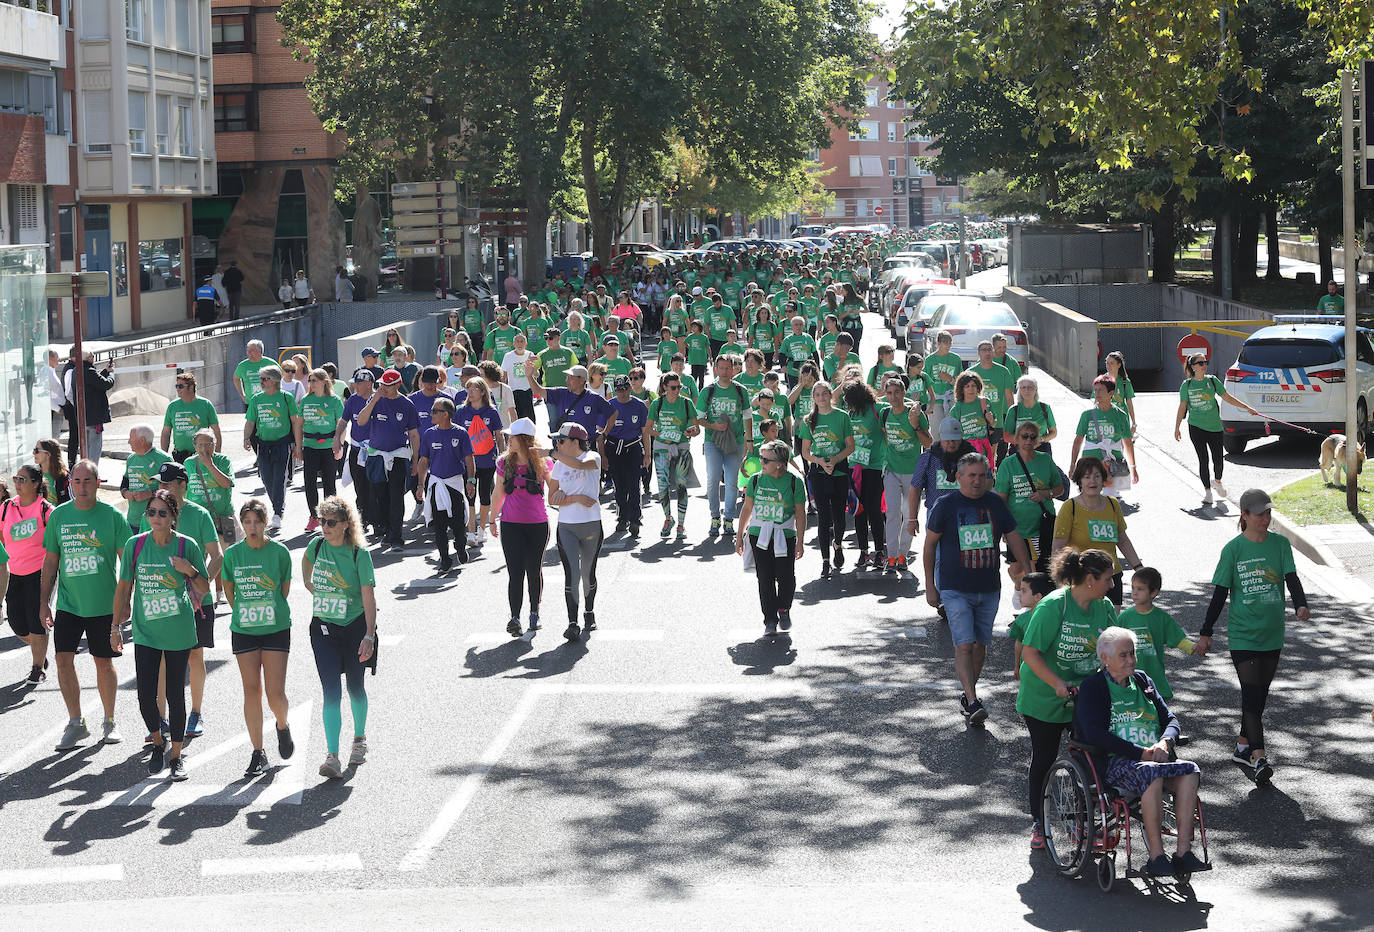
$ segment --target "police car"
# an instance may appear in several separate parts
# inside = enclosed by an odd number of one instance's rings
[[[1345,433],[1347,374],[1344,350],[1345,326],[1331,322],[1331,318],[1312,315],[1281,315],[1274,317],[1275,324],[1256,331],[1245,342],[1235,363],[1225,373],[1226,390],[1264,415],[1323,434]],[[1359,438],[1365,440],[1369,412],[1374,406],[1374,331],[1358,327],[1356,339],[1359,396],[1356,407]],[[1266,420],[1234,406],[1223,406],[1223,444],[1228,453],[1242,453],[1250,439],[1266,435]],[[1295,435],[1304,432],[1270,420],[1268,433]]]

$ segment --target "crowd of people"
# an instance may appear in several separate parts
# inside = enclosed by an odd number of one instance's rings
[[[442,576],[459,570],[491,534],[505,556],[510,636],[541,628],[542,560],[551,539],[562,561],[569,641],[596,629],[597,564],[606,536],[602,510],[615,511],[614,533],[639,538],[646,495],[663,510],[659,540],[684,539],[693,485],[704,484],[710,536],[728,538],[757,579],[764,637],[790,633],[797,563],[811,524],[824,578],[845,568],[922,582],[925,599],[950,625],[962,716],[976,727],[990,714],[978,690],[997,618],[1004,569],[1013,592],[1019,711],[1032,738],[1027,791],[1034,847],[1044,844],[1038,808],[1045,775],[1075,714],[1065,701],[1078,691],[1079,724],[1113,752],[1108,775],[1142,796],[1197,780],[1171,758],[1177,732],[1163,660],[1168,647],[1203,655],[1228,604],[1229,646],[1242,691],[1236,759],[1260,783],[1271,777],[1262,716],[1284,642],[1283,585],[1304,622],[1308,612],[1287,539],[1269,532],[1269,499],[1258,489],[1240,495],[1241,533],[1222,550],[1213,578],[1215,593],[1200,634],[1191,639],[1156,601],[1164,586],[1129,537],[1125,495],[1140,481],[1132,387],[1122,356],[1112,353],[1074,430],[1066,473],[1052,453],[1060,432],[1053,412],[999,337],[978,345],[976,361],[959,358],[942,332],[930,357],[882,343],[867,371],[859,362],[866,283],[907,237],[899,233],[810,254],[754,247],[673,266],[631,267],[620,280],[594,267],[485,312],[475,299],[449,312],[433,355],[389,332],[381,349],[366,347],[349,373],[296,356],[273,361],[254,340],[233,376],[247,413],[241,444],[254,453],[262,497],[240,497],[216,411],[185,371],[161,424],[133,428],[121,489],[124,511],[99,500],[100,446],[66,462],[55,438],[40,442],[0,509],[9,624],[32,650],[31,684],[46,678],[50,631],[69,722],[57,746],[66,751],[87,738],[75,654],[85,636],[103,706],[102,741],[117,742],[114,663],[130,633],[151,771],[184,780],[183,743],[203,734],[204,650],[215,645],[216,606],[228,603],[230,640],[242,678],[253,776],[265,773],[262,697],[276,721],[278,755],[293,755],[284,685],[292,621],[287,599],[296,571],[311,596],[310,641],[324,697],[325,777],[341,776],[342,687],[347,686],[354,732],[348,764],[367,757],[365,668],[376,659],[375,553],[406,550],[407,525],[421,520]],[[1236,403],[1196,356],[1180,389],[1179,423],[1189,421],[1206,496],[1225,495],[1213,442],[1220,402]],[[295,556],[278,540],[297,464],[308,508],[307,545]],[[1151,841],[1152,870],[1199,870],[1181,833],[1172,861]],[[111,378],[85,362],[88,387]]]

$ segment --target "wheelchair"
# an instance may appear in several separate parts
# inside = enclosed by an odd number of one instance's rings
[[[1117,855],[1124,846],[1126,854],[1125,878],[1157,879],[1134,868],[1131,839],[1133,821],[1137,822],[1142,848],[1145,840],[1139,797],[1127,798],[1106,782],[1105,773],[1099,773],[1092,756],[1099,750],[1071,737],[1066,750],[1053,764],[1046,778],[1041,811],[1047,853],[1058,872],[1069,878],[1076,878],[1091,869],[1104,893],[1111,891],[1117,875]],[[1177,823],[1172,796],[1166,792],[1163,799],[1162,834],[1166,839],[1177,834]],[[1201,800],[1196,803],[1195,829],[1204,862],[1209,864],[1206,830]],[[1191,874],[1179,874],[1176,879],[1184,886],[1190,882]],[[1142,866],[1149,856],[1142,855]]]

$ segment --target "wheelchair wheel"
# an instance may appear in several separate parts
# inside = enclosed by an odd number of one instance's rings
[[[1099,887],[1105,892],[1111,892],[1115,879],[1115,853],[1102,854],[1098,859],[1096,865],[1096,877]]]
[[[1052,766],[1047,776],[1042,799],[1042,825],[1046,841],[1046,849],[1058,871],[1068,877],[1079,877],[1091,859],[1094,826],[1093,802],[1088,790],[1090,783],[1087,773],[1078,761],[1070,757],[1060,757]]]

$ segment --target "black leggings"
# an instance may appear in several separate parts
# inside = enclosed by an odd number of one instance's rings
[[[846,512],[850,482],[847,464],[838,465],[830,475],[813,463],[810,467],[809,477],[818,515],[818,545],[821,549],[823,561],[829,562],[832,542],[838,548],[842,543],[846,527]]]
[[[316,517],[320,491],[317,487],[317,479],[322,481],[325,498],[336,495],[336,469],[332,448],[317,449],[307,446],[302,449],[305,493],[311,517]]]
[[[1045,779],[1058,754],[1063,735],[1070,730],[1071,723],[1051,723],[1026,715],[1022,715],[1030,736],[1032,751],[1028,774],[1027,796],[1028,810],[1033,820],[1038,821],[1042,818],[1041,807]]]
[[[500,539],[508,570],[508,599],[512,618],[518,618],[522,609],[524,587],[528,586],[531,614],[538,614],[542,589],[542,560],[549,536],[549,525],[547,521],[539,523],[521,523],[502,520],[500,524]]]
[[[772,547],[759,548],[757,534],[751,534],[749,539],[753,552],[761,606],[765,624],[778,622],[779,611],[790,611],[796,585],[795,560],[792,551],[785,556],[776,556]],[[795,540],[789,540],[790,548],[795,548]]]
[[[513,389],[512,391],[516,416],[535,419],[535,413],[532,389]]]
[[[1262,717],[1264,712],[1270,687],[1276,673],[1281,651],[1276,650],[1231,650],[1231,657],[1239,679],[1241,691],[1241,732],[1251,749],[1265,749],[1265,743]]]
[[[185,695],[190,649],[164,651],[143,644],[135,644],[135,658],[137,693],[139,709],[148,732],[157,732],[161,726],[161,715],[158,705],[158,692],[160,668],[165,659],[166,695],[172,742],[180,743],[184,740],[187,715]]]
[[[432,506],[430,527],[441,558],[447,560],[449,556],[449,541],[451,536],[454,547],[460,558],[460,562],[466,562],[466,502],[464,496],[453,490],[450,494],[450,511],[445,511]]]
[[[855,525],[856,537],[861,551],[868,551],[871,531],[874,550],[883,554],[886,548],[885,525],[883,506],[884,483],[881,471],[863,466],[861,472],[860,483],[858,491],[862,513],[856,514]]]
[[[1205,491],[1210,488],[1211,480],[1208,467],[1208,452],[1210,451],[1212,469],[1218,482],[1222,479],[1224,463],[1223,454],[1223,434],[1219,431],[1211,431],[1189,424],[1189,435],[1198,460],[1200,477]]]

